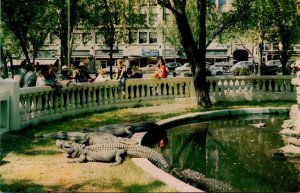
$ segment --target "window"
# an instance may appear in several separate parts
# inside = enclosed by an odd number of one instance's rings
[[[100,33],[96,33],[96,41],[95,39],[96,43],[97,44],[103,44],[104,40],[103,35]]]
[[[157,43],[157,33],[155,32],[149,32],[149,41],[150,45],[152,43]]]
[[[140,14],[140,18],[142,23],[147,23],[147,14]]]
[[[74,42],[76,43],[80,43],[81,38],[81,34],[79,33],[74,33]]]
[[[157,20],[158,14],[150,14],[149,17],[149,25],[154,26],[158,25],[157,24]]]
[[[139,43],[147,43],[147,32],[140,32],[139,35]]]
[[[136,43],[137,43],[137,32],[130,32],[129,35],[128,39],[129,37],[129,44]]]
[[[226,5],[226,0],[219,0],[219,6],[221,6]]]
[[[90,34],[88,33],[83,33],[82,36],[82,42],[85,46],[90,40]]]
[[[156,6],[157,4],[157,0],[149,0],[149,5],[152,6]]]
[[[49,44],[55,44],[56,36],[56,35],[51,33],[49,39]]]

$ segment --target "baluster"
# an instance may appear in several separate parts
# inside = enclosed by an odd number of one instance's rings
[[[36,116],[37,108],[36,104],[36,100],[37,94],[32,94],[31,97],[31,104],[30,108],[31,110],[30,115],[31,113],[31,118],[35,118]]]
[[[75,98],[75,92],[74,94],[75,90],[76,89],[72,89],[71,92],[71,109],[75,109],[76,107],[75,101],[76,103]]]
[[[60,103],[59,99],[59,95],[58,97],[56,93],[54,96],[54,111],[55,113],[60,112],[59,109],[60,111],[59,107],[59,103]]]
[[[178,88],[179,82],[175,82],[174,87],[174,97],[177,98],[178,96]]]
[[[96,87],[93,87],[92,90],[92,94],[91,92],[92,96],[92,106],[95,107],[97,106],[97,102],[96,91]]]
[[[224,87],[225,87],[225,80],[221,80],[221,88],[218,89],[220,90],[220,96],[224,96],[225,95],[225,91],[224,91],[225,90]],[[228,85],[228,86],[230,86]],[[229,87],[228,88],[229,88]]]
[[[163,89],[163,93],[162,93],[165,98],[167,95],[167,88],[168,84],[165,80],[162,84],[164,86]]]
[[[26,95],[26,120],[30,119],[31,111],[31,97],[28,95]]]
[[[50,96],[51,93],[47,92],[49,93],[45,93],[44,97],[45,95],[44,108],[44,114],[48,115],[51,111],[49,110]]]
[[[82,107],[85,108],[87,107],[87,98],[86,93],[87,89],[85,86],[82,90]]]
[[[82,102],[81,98],[81,94],[82,90],[81,88],[78,88],[76,94],[77,95],[76,98],[76,108],[79,109],[82,107],[81,100]]]
[[[66,98],[64,99],[65,103],[65,108],[68,112],[71,108],[70,97],[70,90],[68,89],[69,90],[65,90],[64,95]]]
[[[186,83],[185,88],[185,97],[187,97],[191,96],[190,91],[191,93],[191,82],[190,81],[186,81],[188,82],[184,82]]]
[[[134,94],[134,85],[131,85],[130,95],[130,99],[133,100],[135,95]]]
[[[37,112],[40,116],[42,113],[42,107],[43,109],[42,100],[42,94],[44,93],[40,93],[38,94],[37,103]]]
[[[151,86],[148,84],[146,84],[147,91],[146,95],[147,93],[147,98],[151,97]]]
[[[109,89],[108,86],[105,85],[103,88],[104,90],[104,101],[103,102],[104,104],[108,104],[108,99],[107,94],[108,96],[107,90]]]
[[[108,100],[109,104],[112,104],[112,98],[113,86],[110,85],[108,88],[109,93],[108,94]],[[119,86],[115,86],[117,87],[114,89],[118,90],[116,89],[120,87]]]
[[[26,114],[25,103],[25,99],[23,95],[20,97],[19,108],[20,106],[20,112],[21,120],[26,120]]]
[[[86,89],[87,93],[87,102],[86,106],[89,107],[91,107],[92,106],[91,101],[92,101],[91,96],[91,92],[92,88],[90,86]]]
[[[98,94],[97,92],[98,96],[98,101],[97,105],[99,106],[105,103],[102,102],[104,102],[102,96],[102,92],[103,86],[99,86],[98,89]]]
[[[266,92],[267,87],[266,86],[266,80],[261,80],[262,82],[262,92]]]
[[[129,98],[129,86],[131,86],[126,83],[125,88],[126,95],[123,96],[124,99],[126,99],[126,102]],[[132,88],[132,86],[130,87]],[[133,89],[131,89],[131,90],[132,90]]]
[[[145,91],[145,84],[140,85],[142,86],[141,91],[141,97],[144,98],[145,98],[145,94],[146,96]]]
[[[119,102],[118,99],[122,99],[124,98],[122,90],[120,86],[118,86],[115,85],[113,86],[112,87],[111,93],[112,92],[111,98],[112,96],[111,101],[114,103]],[[119,93],[118,90],[118,89],[120,89]]]
[[[66,104],[65,99],[64,101],[64,96],[66,92],[66,90],[61,90],[61,93],[59,97],[58,96],[59,102],[58,100],[59,104],[59,112],[64,112],[66,109],[64,105]]]

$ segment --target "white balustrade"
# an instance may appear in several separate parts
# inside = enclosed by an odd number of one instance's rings
[[[11,130],[17,130],[28,126],[32,124],[37,124],[41,122],[57,120],[67,116],[102,110],[115,107],[133,106],[138,103],[142,104],[146,104],[152,101],[159,101],[163,103],[166,100],[172,100],[176,98],[184,98],[193,97],[195,92],[193,88],[193,79],[189,77],[175,77],[177,78],[155,79],[127,79],[125,85],[125,95],[122,93],[119,82],[114,80],[103,82],[86,83],[79,86],[74,84],[61,88],[61,93],[56,93],[55,88],[47,87],[18,88],[18,84],[7,81],[6,89],[8,93],[14,93],[11,97],[13,110],[10,114],[12,118],[18,120],[14,122],[10,119]],[[294,87],[291,83],[292,76],[247,76],[243,77],[227,76],[213,76],[207,77],[207,81],[211,98],[216,101],[231,101],[244,100],[253,101],[257,100],[261,101],[270,100],[294,100],[296,93]],[[14,85],[12,89],[9,85]]]

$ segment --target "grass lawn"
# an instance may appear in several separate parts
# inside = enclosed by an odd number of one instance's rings
[[[5,133],[1,137],[0,191],[5,192],[45,192],[49,191],[72,192],[173,192],[177,190],[153,178],[138,167],[128,158],[120,165],[111,167],[106,163],[93,162],[85,163],[67,163],[68,158],[55,144],[55,140],[38,138],[34,136],[56,131],[74,131],[86,128],[100,127],[104,125],[122,123],[149,122],[156,121],[190,112],[203,111],[203,109],[193,108],[186,106],[175,108],[177,107],[171,105],[167,106],[159,106],[113,110],[105,112],[91,114],[84,116],[78,116],[51,123],[43,124],[25,129],[21,131]],[[213,110],[229,108],[241,108],[271,106],[279,107],[280,106],[289,107],[296,102],[248,103],[223,103],[215,104],[212,108]]]

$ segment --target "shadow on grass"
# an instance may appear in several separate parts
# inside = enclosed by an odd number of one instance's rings
[[[31,182],[30,180],[12,180],[12,182],[11,183],[7,183],[2,179],[0,179],[0,184],[1,192],[40,192],[59,191],[64,191],[62,186],[57,185],[53,186],[45,186]]]
[[[158,190],[164,186],[165,185],[161,182],[156,180],[150,183],[144,185],[138,184],[136,184],[126,185],[122,182],[125,181],[117,178],[113,178],[109,183],[105,183],[93,182],[86,181],[82,183],[74,185],[67,189],[66,191],[74,192],[83,190],[86,191],[100,190],[109,191],[114,190],[112,191],[125,192],[149,192],[160,191]]]

